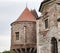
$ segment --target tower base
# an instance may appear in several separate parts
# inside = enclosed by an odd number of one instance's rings
[[[18,48],[16,49],[11,49],[11,53],[37,53],[37,48]]]

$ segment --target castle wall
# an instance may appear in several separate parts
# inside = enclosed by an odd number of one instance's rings
[[[52,37],[55,37],[57,41],[58,49],[55,49],[58,50],[58,53],[59,53],[60,50],[59,47],[60,48],[60,45],[59,45],[60,44],[58,40],[60,39],[58,34],[58,30],[59,28],[58,27],[57,17],[58,17],[58,15],[60,15],[60,13],[58,13],[59,11],[57,10],[57,6],[56,4],[55,1],[51,3],[48,4],[49,4],[44,6],[43,10],[42,10],[42,17],[40,18],[38,27],[39,27],[39,32],[37,33],[37,36],[38,36],[38,41],[37,42],[38,42],[38,50],[39,52],[38,53],[52,53],[52,50],[53,48],[52,48],[51,39],[52,39]],[[43,27],[45,27],[45,24],[44,21],[45,19],[48,19],[48,28],[47,29]],[[41,34],[41,31],[47,31],[48,30],[47,34],[44,36],[44,34]],[[60,9],[60,7],[58,9]],[[43,23],[43,24],[42,24]],[[42,29],[41,28],[42,28]],[[40,30],[41,29],[41,30]],[[39,50],[40,50],[40,51]]]
[[[12,35],[11,35],[13,40],[12,40],[12,45],[14,45],[14,44],[36,44],[36,22],[19,22],[19,23],[15,23],[12,25],[12,30],[13,32],[12,32]],[[19,40],[16,40],[16,35],[15,32],[19,32]],[[24,33],[24,26],[26,26],[26,32]],[[27,33],[25,34],[25,33]],[[26,42],[25,42],[26,41]]]

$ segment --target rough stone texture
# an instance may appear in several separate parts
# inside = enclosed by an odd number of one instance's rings
[[[18,23],[14,23],[12,26],[12,35],[11,35],[13,40],[12,41],[12,45],[16,44],[36,44],[36,22],[20,22]],[[16,36],[15,32],[19,32],[19,40],[16,40]],[[24,34],[24,26],[26,26],[26,34]],[[26,43],[25,42],[26,39]]]
[[[53,53],[51,52],[52,48],[51,49],[52,46],[51,41],[52,37],[55,37],[57,41],[58,49],[58,53],[60,53],[60,42],[58,41],[60,38],[60,33],[59,35],[60,31],[59,25],[60,27],[60,25],[58,21],[57,22],[57,18],[60,18],[60,5],[56,4],[60,2],[57,0],[56,1],[49,3],[46,5],[44,7],[41,12],[42,12],[42,15],[37,24],[38,26],[36,27],[40,29],[37,29],[37,39],[38,45],[37,43],[38,50],[37,48],[38,53]],[[49,28],[45,29],[45,20],[48,19],[48,27]],[[44,37],[42,33],[41,35],[41,31],[46,31],[49,30],[45,36]],[[39,23],[39,24],[38,25],[38,23]]]
[[[25,49],[27,50],[29,48],[33,48],[32,49],[34,48],[35,51],[36,45],[36,40],[37,42],[36,37],[36,22],[28,22],[24,21],[26,22],[17,22],[12,24],[11,29],[11,52],[14,53],[14,51],[17,51],[17,52],[18,53],[18,51],[20,51],[21,48],[27,48]],[[15,32],[19,32],[19,40],[16,40],[16,36]],[[24,27],[26,27],[25,32],[24,31]],[[22,50],[23,50],[24,49],[22,49]],[[29,50],[30,50],[31,49],[29,49]],[[20,49],[19,49],[19,48],[20,48]]]
[[[11,24],[11,53],[36,53],[37,52],[37,38],[36,38],[36,16],[37,16],[37,14],[34,14],[34,12],[32,13],[27,7],[25,9],[22,14],[19,16],[19,18]],[[16,39],[18,37],[16,36],[16,32],[18,32],[19,34],[18,40]],[[36,13],[36,12],[35,12]],[[34,14],[34,15],[33,15]]]

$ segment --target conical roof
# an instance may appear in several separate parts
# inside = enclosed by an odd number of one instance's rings
[[[36,21],[36,20],[35,16],[30,12],[32,11],[28,11],[30,10],[26,7],[24,11],[23,12],[15,22],[24,21]]]
[[[38,19],[38,15],[35,9],[33,10],[31,10],[31,13],[36,17],[34,18]]]

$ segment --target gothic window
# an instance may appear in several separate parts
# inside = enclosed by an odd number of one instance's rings
[[[51,42],[52,45],[51,50],[52,53],[58,53],[58,50],[57,41],[55,37],[52,37]]]
[[[48,28],[48,19],[46,19],[45,22],[45,28]]]
[[[16,36],[16,40],[19,40],[19,32],[15,32]]]

